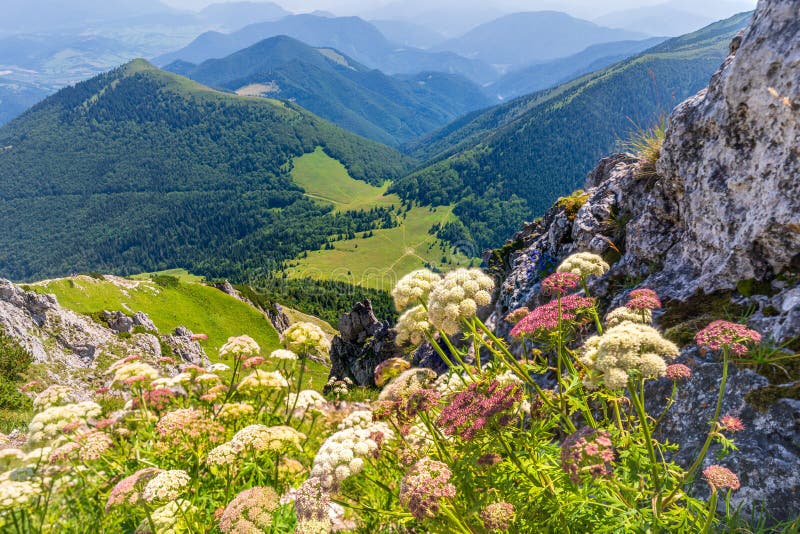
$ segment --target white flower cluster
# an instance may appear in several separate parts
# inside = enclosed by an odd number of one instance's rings
[[[192,381],[192,376],[190,373],[184,372],[176,375],[172,377],[162,377],[152,381],[151,384],[154,387],[160,387],[171,388],[179,386],[188,383]]]
[[[320,327],[315,324],[307,322],[300,322],[292,325],[283,333],[283,342],[287,349],[298,354],[304,354],[326,358],[331,348],[331,344],[324,332]]]
[[[70,402],[70,396],[72,392],[69,387],[60,385],[52,385],[37,395],[33,402],[34,411],[41,411],[47,408],[63,404],[66,402]]]
[[[326,384],[326,388],[328,388],[330,393],[332,393],[338,397],[346,396],[349,392],[349,388],[353,386],[353,382],[347,377],[341,380],[334,376],[331,376]]]
[[[217,415],[217,418],[224,421],[230,421],[232,422],[246,417],[253,414],[255,412],[255,408],[251,405],[246,403],[229,403],[222,406]]]
[[[80,426],[86,426],[88,419],[100,417],[102,410],[99,405],[91,401],[85,401],[80,403],[48,408],[34,416],[29,425],[29,442],[34,444],[53,440],[60,436],[65,427],[71,423],[75,423]]]
[[[234,337],[229,337],[226,343],[219,349],[219,357],[223,359],[234,356],[242,357],[251,356],[255,356],[259,354],[261,350],[257,342],[250,337],[245,335]]]
[[[630,373],[638,372],[645,378],[654,378],[663,375],[666,369],[665,359],[670,361],[679,354],[679,349],[675,344],[663,338],[659,332],[650,326],[627,321],[609,329],[601,336],[593,336],[585,342],[580,360],[591,372],[586,382],[588,386],[594,386],[601,383],[612,389],[620,388],[626,386]]]
[[[211,373],[201,373],[195,377],[194,381],[197,383],[205,383],[220,382],[221,378],[217,374]]]
[[[610,328],[611,327],[617,326],[627,321],[635,323],[652,324],[652,313],[650,309],[638,310],[632,310],[624,306],[616,308],[608,313],[605,318],[606,326]]]
[[[352,412],[339,423],[336,430],[342,430],[350,428],[368,428],[372,423],[372,417],[373,419],[372,411],[368,410],[358,410]]]
[[[259,424],[255,424],[246,427],[236,433],[230,442],[231,445],[235,451],[240,452],[247,450],[258,453],[268,451],[278,451],[293,447],[302,449],[301,442],[306,439],[306,435],[288,426],[277,426],[269,427]]]
[[[216,373],[229,371],[231,367],[226,364],[222,363],[215,363],[207,367],[207,370],[212,373]]]
[[[599,255],[587,252],[580,252],[567,257],[559,266],[556,272],[568,272],[579,276],[584,279],[591,275],[602,276],[610,267]]]
[[[430,388],[437,378],[436,373],[430,369],[424,368],[412,368],[403,372],[387,384],[382,390],[379,396],[379,401],[390,400],[388,401],[407,400],[417,390]]]
[[[146,518],[140,523],[135,532],[137,534],[178,534],[189,532],[190,528],[186,519],[195,515],[196,509],[188,500],[182,499],[177,499],[166,504],[154,510],[150,515],[150,521]],[[156,532],[152,532],[150,522],[152,522]]]
[[[295,405],[295,416],[300,417],[308,410],[320,410],[327,404],[327,400],[318,392],[314,390],[302,390],[298,394],[290,393],[287,398],[287,406],[290,410]]]
[[[441,276],[427,269],[420,269],[412,272],[400,279],[393,290],[392,295],[397,311],[404,311],[409,305],[416,304],[422,304],[426,302],[434,284],[441,280]]]
[[[237,451],[231,443],[227,442],[212,449],[208,454],[206,458],[206,464],[210,466],[223,467],[233,465],[237,460],[239,455]]]
[[[475,380],[465,373],[460,375],[455,372],[447,372],[438,377],[434,383],[433,388],[445,398],[453,395],[465,389],[470,383]]]
[[[28,481],[23,481],[5,480],[0,483],[0,510],[7,510],[22,507],[26,505],[41,493],[40,487],[32,482]]]
[[[427,312],[422,304],[409,309],[400,316],[396,325],[397,335],[395,341],[399,347],[406,343],[410,343],[415,346],[419,345],[426,339],[426,335],[433,331],[433,326],[429,320]]]
[[[269,358],[271,359],[292,361],[298,359],[298,355],[290,350],[282,349],[278,349],[269,354]]]
[[[159,372],[153,367],[146,363],[138,361],[133,361],[122,365],[116,369],[111,385],[126,385],[127,381],[141,379],[147,382],[153,381],[159,377]]]
[[[446,274],[442,280],[434,285],[428,300],[428,316],[431,323],[449,335],[454,335],[460,331],[460,320],[475,316],[479,307],[491,304],[491,293],[494,288],[494,281],[479,269],[470,269],[460,268]]]
[[[146,484],[142,492],[142,499],[147,503],[172,501],[179,497],[185,490],[191,479],[189,475],[183,470],[167,470],[159,473]]]
[[[320,447],[315,457],[310,477],[318,477],[324,489],[329,490],[334,490],[346,479],[350,476],[358,473],[363,469],[365,457],[376,454],[379,448],[379,444],[374,438],[377,432],[382,434],[384,440],[393,439],[393,433],[385,423],[374,423],[366,428],[350,428],[338,431],[329,437]]]
[[[268,371],[256,370],[244,377],[237,387],[238,391],[244,394],[259,394],[266,390],[277,389],[284,389],[288,388],[288,383],[280,371]]]

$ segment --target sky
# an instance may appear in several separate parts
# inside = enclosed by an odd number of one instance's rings
[[[275,0],[275,2],[288,10],[296,12],[306,12],[316,10],[326,10],[338,15],[359,14],[367,14],[381,11],[380,7],[394,4],[401,9],[407,5],[410,12],[421,9],[432,10],[441,8],[464,9],[467,4],[485,9],[494,8],[507,12],[551,9],[564,11],[588,18],[598,17],[621,9],[632,9],[664,3],[666,0]],[[734,13],[743,5],[750,9],[756,5],[756,0],[668,0],[674,4],[690,7],[692,11],[709,11],[711,15],[721,11],[725,16]],[[188,9],[199,9],[211,3],[237,0],[161,0],[174,7]]]

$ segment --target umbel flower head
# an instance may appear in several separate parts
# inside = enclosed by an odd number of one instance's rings
[[[329,518],[330,497],[329,493],[324,490],[319,479],[315,477],[311,477],[302,483],[295,495],[294,507],[298,521],[324,521]]]
[[[151,382],[159,377],[159,372],[153,367],[146,363],[138,361],[133,361],[123,365],[116,369],[112,384],[115,386],[131,386],[136,384],[147,383]]]
[[[580,276],[578,274],[570,272],[557,272],[550,275],[543,280],[541,284],[543,293],[551,295],[565,295],[575,288],[576,288],[580,280]]]
[[[270,352],[269,358],[275,360],[284,360],[289,361],[298,360],[298,355],[290,350],[282,349],[278,349]]]
[[[652,324],[652,313],[650,309],[644,309],[636,310],[626,307],[618,307],[608,313],[605,319],[606,326],[609,328],[619,325],[626,321],[635,323],[648,324]]]
[[[515,516],[515,508],[513,504],[506,502],[499,502],[488,505],[481,511],[480,516],[486,529],[491,531],[494,530],[504,531],[508,529],[511,523],[513,523]]]
[[[744,430],[745,428],[743,423],[741,419],[730,414],[726,414],[720,418],[719,423],[721,430],[726,431],[733,433]]]
[[[188,474],[182,470],[169,470],[167,471],[161,471],[148,481],[143,490],[141,496],[144,501],[149,503],[173,501],[179,497],[185,490],[191,480]]]
[[[611,463],[614,459],[615,455],[609,432],[602,430],[596,430],[589,427],[584,427],[566,438],[563,442],[561,448],[561,461],[563,470],[569,474],[572,481],[576,483],[580,482],[583,476],[598,477],[609,477],[612,473],[612,467]]]
[[[294,406],[294,416],[301,417],[307,410],[320,410],[327,404],[327,400],[318,392],[314,390],[303,390],[298,393],[299,394],[291,393],[287,396],[287,406],[290,410]]]
[[[142,492],[147,483],[163,470],[156,468],[144,468],[121,480],[114,486],[108,498],[105,510],[108,511],[115,506],[128,505],[136,505],[142,500]]]
[[[513,337],[521,337],[527,335],[539,335],[558,328],[559,322],[559,300],[554,300],[536,308],[519,321],[510,332]],[[580,312],[591,308],[594,304],[594,299],[573,295],[568,295],[560,299],[561,315],[561,323],[575,320]]]
[[[47,408],[64,404],[69,403],[72,391],[69,387],[60,385],[51,385],[36,396],[33,402],[33,406],[36,411],[41,411]]]
[[[456,494],[455,486],[450,482],[453,473],[446,464],[427,458],[423,458],[413,465],[401,481],[399,497],[402,505],[406,507],[417,520],[434,517],[439,513],[442,499],[452,499]]]
[[[740,482],[736,474],[734,474],[731,470],[719,465],[712,465],[703,470],[704,477],[714,493],[721,488],[729,488],[732,490],[738,490],[740,487]]]
[[[692,373],[689,367],[683,364],[671,364],[666,367],[665,376],[672,380],[681,380],[690,378]]]
[[[426,339],[426,335],[433,331],[433,326],[429,320],[428,313],[422,305],[418,305],[407,310],[400,317],[396,325],[397,335],[394,342],[399,346],[409,343],[414,346],[418,346]]]
[[[633,310],[646,310],[650,311],[654,309],[661,308],[661,302],[657,294],[653,290],[645,288],[640,288],[630,292],[626,307]]]
[[[260,348],[257,342],[247,335],[241,335],[243,336],[229,337],[226,343],[219,349],[219,357],[223,359],[231,358],[242,359],[253,356],[257,356],[260,352]]]
[[[166,504],[156,509],[150,514],[151,525],[147,518],[140,523],[135,532],[137,534],[153,534],[190,532],[189,524],[187,524],[196,512],[196,508],[187,500],[183,499],[177,499]],[[155,527],[155,532],[151,529]]]
[[[11,510],[22,507],[26,505],[41,494],[42,490],[39,486],[31,481],[17,481],[8,479],[0,482],[0,511]]]
[[[570,273],[577,275],[584,280],[591,275],[600,276],[609,270],[609,266],[599,255],[587,252],[579,252],[568,257],[557,267],[557,272]]]
[[[245,450],[257,453],[268,451],[279,451],[291,448],[302,449],[301,442],[306,439],[306,435],[288,426],[277,426],[269,427],[259,424],[255,424],[246,427],[235,434],[230,443],[237,452],[245,451]]]
[[[420,389],[426,389],[431,386],[437,377],[435,372],[430,369],[424,368],[411,368],[401,373],[386,385],[381,392],[379,396],[379,401],[405,401],[414,392]]]
[[[255,487],[245,490],[238,494],[226,507],[220,519],[219,527],[222,532],[226,534],[252,533],[253,534],[270,532],[273,521],[273,515],[279,506],[279,498],[276,492],[270,487]]]
[[[491,304],[491,293],[494,288],[494,281],[479,269],[470,269],[460,268],[446,274],[442,280],[434,284],[428,300],[428,316],[431,323],[449,335],[454,335],[460,331],[460,321],[475,316],[479,307]]]
[[[747,343],[761,343],[761,335],[756,331],[748,328],[744,325],[721,320],[718,320],[711,323],[696,334],[695,341],[698,345],[707,347],[713,350],[720,350],[727,347],[733,353],[737,355],[742,355],[746,354],[748,349]]]
[[[236,389],[241,393],[247,395],[258,395],[276,389],[284,389],[288,388],[288,383],[279,371],[265,371],[257,369],[242,379]]]
[[[199,410],[186,408],[169,412],[160,418],[155,428],[157,436],[157,447],[160,452],[171,455],[187,453],[203,453],[208,448],[212,447],[224,440],[225,430],[224,426],[217,421],[212,420]]]
[[[103,409],[97,404],[91,401],[84,401],[79,403],[60,406],[55,406],[48,408],[34,416],[29,425],[28,441],[33,444],[42,443],[60,438],[65,431],[74,431],[88,426],[88,420],[99,417]]]
[[[427,269],[420,269],[412,272],[401,278],[392,291],[392,295],[397,311],[401,312],[411,305],[416,304],[421,304],[427,302],[429,295],[434,284],[441,280],[441,276]]]
[[[364,463],[363,458],[377,454],[381,441],[393,438],[393,433],[386,424],[380,422],[372,424],[366,428],[348,428],[337,432],[330,436],[320,447],[315,457],[311,473],[311,477],[317,477],[325,490],[332,490],[338,488],[342,481],[354,474],[358,473],[363,469]]]
[[[331,345],[323,330],[315,324],[307,322],[299,322],[289,327],[283,334],[283,342],[286,348],[298,354],[327,358]]]
[[[586,384],[592,387],[600,383],[612,389],[624,387],[631,375],[638,371],[643,378],[654,378],[664,375],[666,370],[665,359],[671,360],[679,354],[679,349],[675,344],[663,338],[659,332],[650,326],[627,322],[609,329],[601,336],[593,336],[586,341],[583,348],[583,355],[579,360],[591,371]]]
[[[517,382],[504,385],[494,379],[488,382],[472,383],[464,390],[455,395],[442,411],[437,423],[442,427],[445,434],[450,435],[459,435],[466,440],[470,440],[497,416],[497,422],[502,425],[508,424],[511,420],[504,413],[512,408],[520,399],[522,395],[522,390]]]

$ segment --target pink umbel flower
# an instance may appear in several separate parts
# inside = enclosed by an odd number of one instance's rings
[[[703,470],[703,475],[714,493],[719,488],[729,488],[732,490],[738,490],[741,486],[738,477],[731,470],[719,465],[712,465]]]
[[[728,414],[721,417],[719,421],[720,427],[722,430],[734,433],[745,429],[744,425],[741,419],[737,417]]]
[[[456,493],[455,487],[450,481],[453,474],[446,464],[428,458],[424,458],[415,463],[401,481],[399,497],[401,502],[411,513],[418,520],[435,517],[438,513],[443,499],[453,498]]]
[[[155,389],[144,391],[141,396],[142,397],[147,408],[157,412],[164,411],[172,402],[177,395],[171,390],[167,388],[155,388]],[[135,396],[132,400],[132,405],[134,409],[138,409],[140,406],[140,398]]]
[[[318,477],[311,477],[301,484],[295,495],[294,507],[298,521],[323,521],[328,517],[330,506],[330,494],[323,487]]]
[[[760,334],[756,331],[748,328],[744,325],[721,320],[718,320],[711,323],[696,334],[695,341],[698,345],[707,347],[713,350],[720,350],[727,346],[735,355],[742,355],[746,354],[748,349],[746,344],[751,343],[760,343],[762,338]]]
[[[504,427],[510,422],[510,418],[502,413],[511,409],[520,399],[522,395],[522,391],[519,385],[514,383],[503,386],[500,382],[493,380],[489,382],[473,382],[465,390],[458,393],[442,411],[437,421],[447,435],[459,434],[464,440],[470,440],[491,421],[493,417],[498,416],[497,422]]]
[[[190,336],[190,340],[195,341],[207,341],[208,339],[208,335],[203,333],[197,333],[199,334],[194,334]]]
[[[662,304],[657,294],[652,289],[642,288],[631,291],[629,295],[629,299],[626,307],[633,310],[651,310],[661,308]]]
[[[683,364],[671,364],[666,367],[665,374],[666,377],[672,380],[678,380],[689,379],[692,373],[690,368]]]
[[[253,367],[257,367],[263,364],[266,358],[259,356],[255,356],[246,359],[241,366],[245,369],[248,369]]]
[[[145,486],[150,480],[163,471],[157,468],[146,468],[140,470],[118,482],[111,491],[105,508],[108,512],[112,507],[122,505],[135,505],[141,502],[142,497],[141,494]]]
[[[577,287],[581,277],[577,274],[569,272],[556,272],[546,277],[541,283],[543,292],[546,294],[555,295],[566,295],[571,290]]]
[[[558,300],[553,300],[547,304],[537,307],[517,323],[511,331],[511,335],[515,337],[521,337],[525,335],[531,335],[558,328],[559,310],[559,305]],[[571,321],[577,318],[577,313],[581,310],[588,309],[594,305],[594,300],[591,298],[582,297],[575,295],[568,295],[560,299],[561,305],[561,321]]]
[[[492,531],[497,530],[504,531],[508,529],[510,525],[514,520],[515,516],[515,508],[513,504],[506,502],[498,502],[489,505],[480,512],[480,516],[486,529]]]
[[[589,427],[584,427],[569,436],[561,443],[561,458],[562,468],[569,474],[572,481],[578,483],[582,480],[582,475],[587,474],[592,477],[610,477],[613,471],[611,463],[615,457],[613,445],[608,432],[603,430],[595,430]]]
[[[228,534],[251,532],[270,532],[273,524],[273,514],[279,506],[279,497],[271,487],[252,487],[241,492],[228,504],[221,516],[219,526],[222,532]]]

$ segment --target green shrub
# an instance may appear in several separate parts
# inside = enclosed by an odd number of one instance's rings
[[[18,383],[3,381],[0,384],[0,410],[21,411],[31,410],[32,402],[27,396],[20,392]]]
[[[153,275],[152,280],[158,285],[165,288],[177,288],[180,284],[180,279],[176,277],[168,275]]]
[[[33,357],[28,350],[23,347],[13,338],[7,335],[4,330],[0,329],[0,376],[6,381],[12,382],[20,380],[33,361]]]

